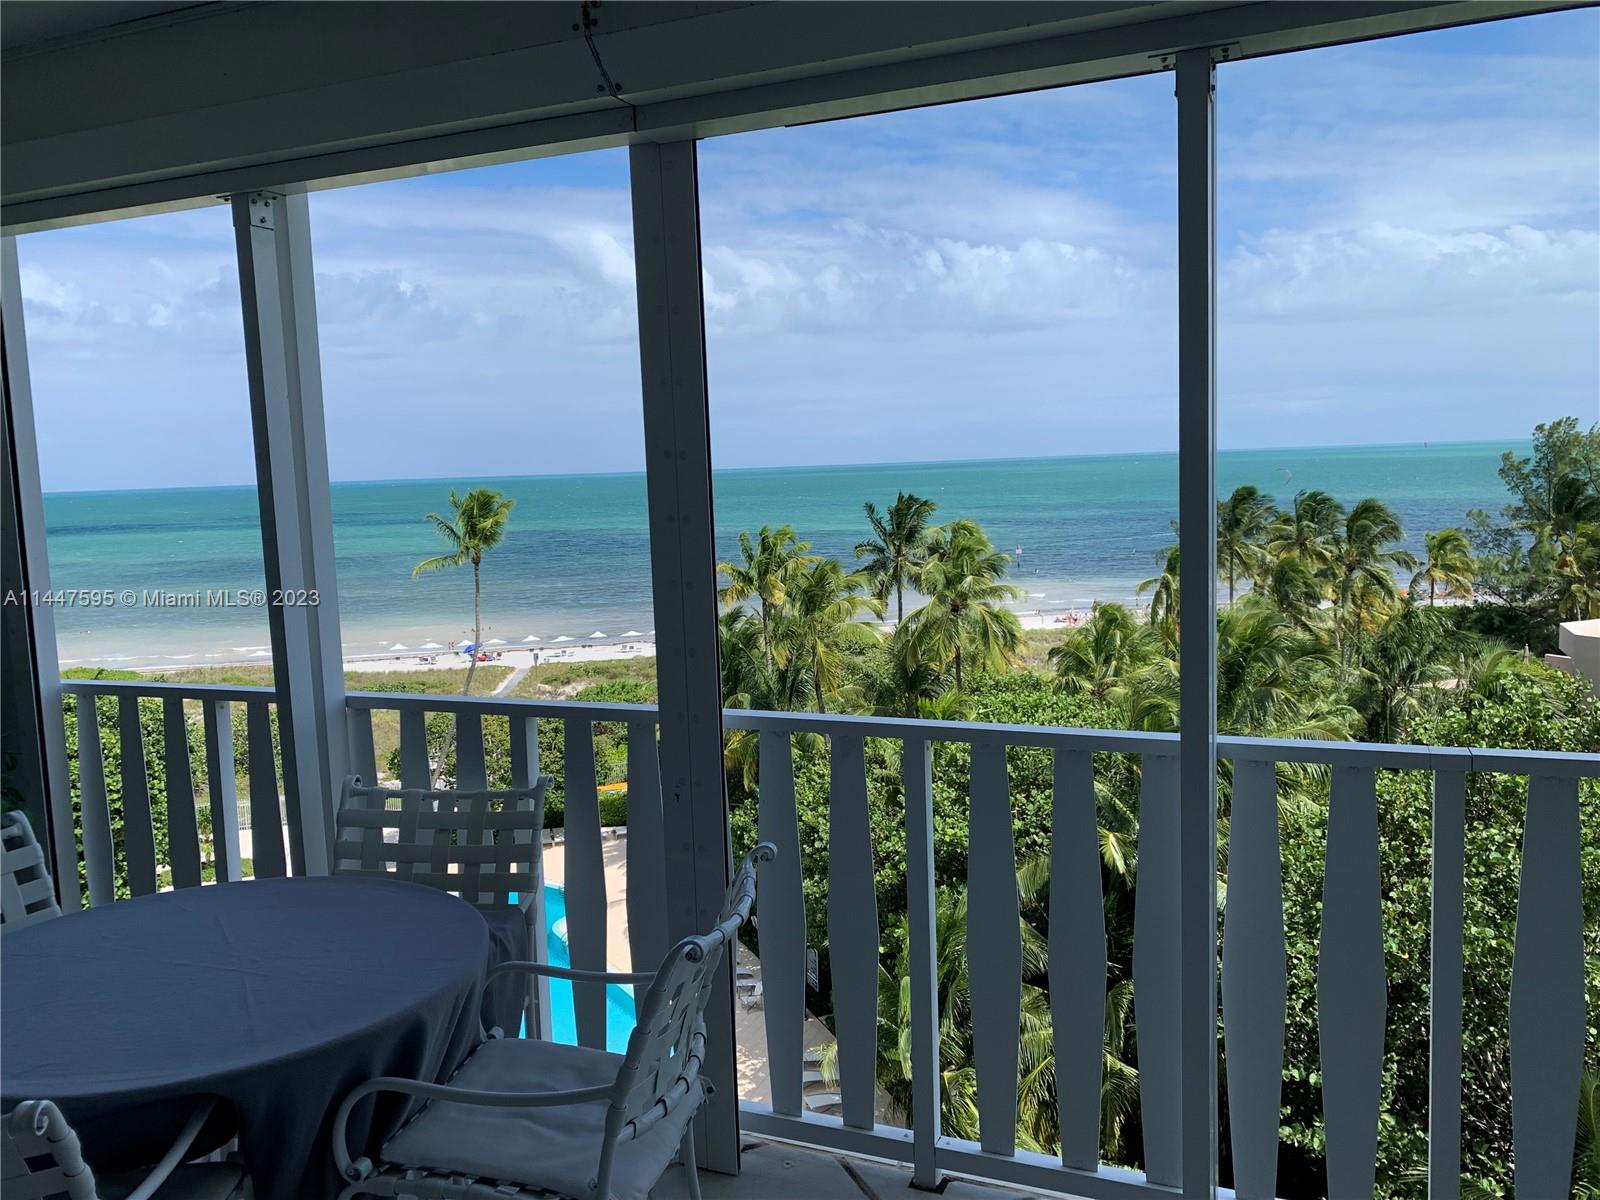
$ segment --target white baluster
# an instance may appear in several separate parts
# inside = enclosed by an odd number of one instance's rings
[[[1287,994],[1287,970],[1275,767],[1271,762],[1241,761],[1235,763],[1228,851],[1228,878],[1221,987],[1225,1026],[1228,1100],[1234,1167],[1234,1187],[1238,1200],[1271,1200],[1275,1197]]]

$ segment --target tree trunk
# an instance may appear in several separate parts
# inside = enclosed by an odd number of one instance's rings
[[[760,602],[760,613],[764,656],[768,672],[772,671],[774,664],[770,636],[769,616],[766,603],[763,598]]]
[[[469,656],[469,665],[463,685],[462,696],[469,696],[481,647],[481,555],[473,558],[474,607],[473,648]],[[436,769],[430,769],[431,786],[438,787],[442,782],[447,762],[455,742],[455,723],[451,721]]]
[[[954,654],[955,685],[957,692],[961,692],[963,688],[961,653],[959,642],[956,643]]]
[[[903,622],[904,617],[903,594],[903,582],[897,579],[896,584],[897,610],[897,617],[896,628]]]
[[[481,607],[481,559],[475,556],[473,560],[474,608],[474,642],[475,648],[481,648],[482,640]]]
[[[1429,587],[1429,606],[1432,607],[1435,605],[1436,581],[1430,578]]]

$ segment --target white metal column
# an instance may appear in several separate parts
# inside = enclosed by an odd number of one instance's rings
[[[661,735],[659,745],[667,878],[674,883],[665,899],[670,937],[706,930],[716,918],[728,878],[730,844],[725,787],[701,261],[695,144],[684,141],[633,145],[630,152],[647,481]],[[707,1015],[709,1044],[706,1074],[716,1089],[699,1122],[701,1161],[712,1170],[735,1173],[740,1169],[730,956],[725,959]]]
[[[49,592],[50,578],[46,548],[41,477],[39,468],[16,238],[0,237],[0,321],[3,325],[4,396],[8,438],[7,486],[15,489],[15,530],[6,529],[7,536],[17,536],[23,586],[31,593]],[[50,842],[59,903],[65,912],[81,909],[82,901],[77,884],[77,859],[64,728],[59,663],[52,607],[47,604],[30,607],[21,604],[5,613],[6,623],[23,622],[24,638],[6,638],[7,649],[24,644],[28,658],[25,668],[7,659],[7,675],[24,668],[33,676],[32,699],[37,706],[39,742],[42,746],[42,769],[30,772],[40,786],[39,802],[48,808]]]
[[[347,765],[344,694],[327,457],[307,199],[303,193],[254,192],[231,197],[236,236],[274,669],[294,873],[325,874],[329,871],[334,813]]]
[[[1212,48],[1180,51],[1176,64],[1178,156],[1179,535],[1180,543],[1180,815],[1182,1143],[1182,1191],[1186,1200],[1215,1196],[1217,1171],[1217,1082],[1216,693],[1215,282],[1215,73]]]

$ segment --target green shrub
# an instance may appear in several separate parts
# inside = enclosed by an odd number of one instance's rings
[[[131,896],[127,872],[127,849],[123,792],[123,748],[120,725],[120,703],[117,697],[102,696],[94,700],[113,846],[116,895],[119,899]],[[166,774],[164,705],[159,699],[142,699],[137,701],[145,761],[145,775],[150,801],[152,831],[158,865],[170,862],[168,824],[168,783]],[[64,700],[63,711],[76,844],[81,848],[83,841],[78,718],[82,698],[70,695]],[[205,758],[202,732],[193,721],[187,723],[191,772],[203,779]],[[209,839],[209,805],[196,810],[203,842]],[[79,876],[84,904],[88,903],[87,870],[80,851]]]
[[[539,772],[553,777],[553,784],[546,796],[544,826],[551,829],[564,827],[566,779],[564,721],[546,718],[538,722]],[[598,722],[593,725],[597,785],[627,781],[627,726],[621,722]],[[510,720],[503,717],[488,717],[482,721],[486,774],[490,788],[501,788],[511,786]],[[437,764],[448,740],[452,744],[439,777],[440,787],[456,787],[456,746],[450,736],[454,718],[449,714],[435,713],[429,715],[426,726],[429,760]],[[626,824],[626,798],[620,794],[604,793],[601,798],[602,824]],[[401,773],[401,753],[398,747],[389,754],[385,764],[389,777],[398,778]]]
[[[600,822],[603,827],[622,827],[627,825],[627,793],[623,791],[619,792],[604,793],[600,796],[599,803]]]

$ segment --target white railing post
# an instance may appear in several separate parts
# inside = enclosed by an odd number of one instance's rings
[[[1583,847],[1577,778],[1536,771],[1529,774],[1509,1009],[1509,1036],[1515,1193],[1518,1197],[1567,1196],[1570,1191],[1585,1043],[1585,935],[1581,852]]]
[[[1461,1141],[1465,826],[1465,771],[1440,769],[1434,773],[1431,839],[1429,1074],[1428,1200],[1460,1200]]]
[[[644,429],[661,732],[659,750],[667,879],[673,884],[666,899],[669,937],[708,929],[718,913],[728,877],[730,849],[723,746],[702,280],[695,144],[691,141],[634,144],[630,154]],[[719,972],[716,992],[707,1010],[708,1046],[707,1077],[717,1090],[698,1118],[701,1161],[708,1169],[736,1174],[740,1166],[730,955]]]
[[[943,1177],[937,1166],[937,1145],[942,1131],[937,964],[937,921],[934,868],[932,746],[927,740],[906,739],[902,760],[906,809],[906,868],[908,933],[910,948],[910,978],[912,1082],[913,1186],[925,1190],[937,1190]]]
[[[1214,1197],[1217,1177],[1216,758],[1215,663],[1216,586],[1215,387],[1215,73],[1213,48],[1181,50],[1176,57],[1177,128],[1180,627],[1180,804],[1182,1185],[1186,1200]]]
[[[265,578],[294,873],[327,874],[330,864],[334,814],[346,769],[347,747],[341,645],[334,564],[332,523],[307,196],[263,191],[232,196],[264,553]]]
[[[4,466],[5,578],[8,589],[37,593],[50,591],[41,479],[39,469],[16,239],[0,237],[0,338],[3,343],[4,422]],[[17,604],[4,608],[4,653],[10,671],[18,671],[20,655],[31,678],[31,687],[16,689],[32,711],[7,712],[7,718],[33,727],[25,732],[43,754],[23,755],[20,769],[38,795],[29,799],[48,810],[49,829],[38,831],[38,841],[49,848],[55,881],[77,879],[77,846],[74,832],[57,645],[51,606]],[[66,912],[83,907],[78,886],[58,886],[58,904]]]

